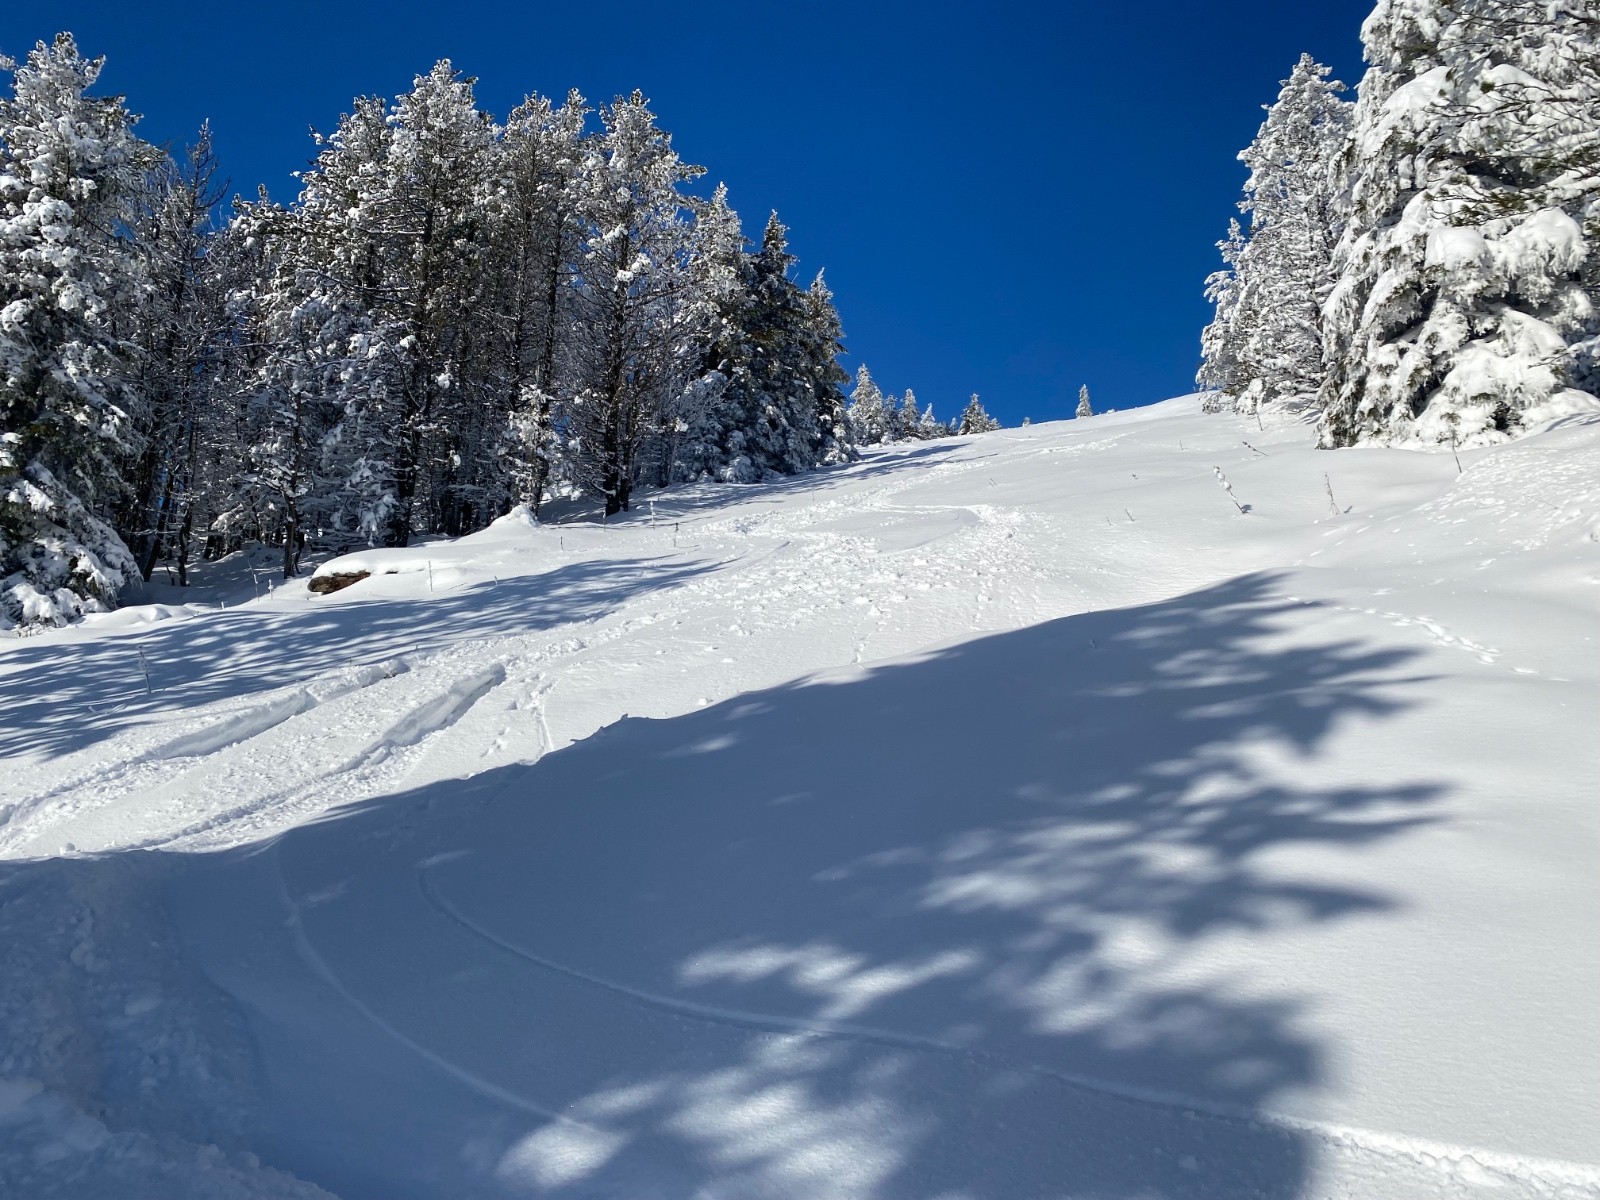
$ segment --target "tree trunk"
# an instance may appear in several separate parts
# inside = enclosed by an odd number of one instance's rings
[[[282,570],[284,579],[291,579],[297,575],[299,535],[299,523],[295,506],[288,505],[284,532]]]
[[[189,587],[187,575],[190,539],[192,533],[193,503],[185,505],[183,518],[177,532],[176,560],[180,587]]]

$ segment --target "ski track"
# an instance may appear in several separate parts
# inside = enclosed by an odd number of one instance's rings
[[[148,794],[159,786],[171,786],[194,769],[195,762],[259,738],[294,718],[409,670],[407,664],[397,658],[323,673],[302,684],[275,689],[283,694],[238,708],[238,701],[223,702],[221,715],[214,719],[201,717],[195,728],[176,737],[151,739],[153,726],[145,726],[122,735],[129,748],[108,767],[103,746],[78,754],[85,766],[51,772],[56,782],[42,791],[23,794],[9,806],[9,819],[0,822],[0,854],[31,839],[35,833],[63,818],[115,803],[130,794]]]
[[[288,914],[286,924],[291,930],[297,954],[310,970],[367,1022],[407,1050],[482,1096],[546,1120],[579,1127],[592,1132],[602,1132],[593,1127],[502,1087],[433,1052],[405,1034],[372,1009],[348,988],[319,952],[306,934],[299,913],[279,870],[276,875],[281,900]]]
[[[288,827],[336,803],[363,798],[404,769],[406,759],[395,756],[456,723],[479,699],[505,679],[504,666],[495,663],[472,669],[374,730],[362,732],[362,693],[377,683],[395,680],[403,671],[385,666],[335,691],[335,702],[266,705],[244,713],[227,725],[228,732],[255,729],[240,741],[223,737],[214,724],[193,735],[218,747],[178,762],[179,771],[144,781],[131,793],[119,785],[131,777],[127,771],[77,797],[57,796],[40,819],[15,821],[3,827],[0,853],[35,845],[53,829],[68,830],[79,821],[115,823],[119,807],[136,811],[145,819],[165,812],[172,824],[153,836],[122,842],[130,848],[200,848],[245,832],[258,834]],[[303,725],[327,726],[353,720],[356,726],[321,755]],[[213,794],[229,796],[226,807],[216,808]],[[157,753],[129,766],[166,759]],[[389,764],[382,780],[367,776]]]
[[[1600,1189],[1600,1168],[1570,1162],[1537,1158],[1319,1121],[1258,1109],[1238,1108],[1154,1089],[1118,1084],[925,1036],[853,1023],[789,1017],[699,1003],[627,985],[539,956],[472,920],[443,897],[429,879],[429,869],[449,856],[433,856],[416,865],[418,891],[429,906],[469,934],[537,968],[612,994],[630,1003],[682,1019],[757,1034],[814,1038],[952,1057],[983,1071],[1015,1071],[1039,1077],[1081,1093],[1109,1097],[1172,1112],[1181,1120],[1200,1115],[1247,1129],[1275,1128],[1313,1136],[1329,1148],[1349,1148],[1368,1155],[1401,1159],[1440,1173],[1465,1176],[1468,1183],[1536,1185],[1542,1189]],[[459,1078],[462,1072],[392,1029],[336,983],[352,1004],[386,1030]],[[297,935],[305,938],[296,921]]]

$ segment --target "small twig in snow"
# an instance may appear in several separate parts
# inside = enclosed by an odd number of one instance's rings
[[[1458,451],[1458,430],[1460,419],[1456,412],[1452,411],[1446,413],[1444,418],[1450,429],[1450,442],[1458,471],[1458,475],[1464,473]]]
[[[1240,502],[1234,494],[1232,486],[1219,467],[1214,466],[1214,473],[1219,483],[1225,490],[1229,498],[1241,514],[1248,513],[1248,508]]]
[[[1261,451],[1246,440],[1242,444],[1247,448],[1256,454],[1264,457],[1268,456],[1265,452]]]

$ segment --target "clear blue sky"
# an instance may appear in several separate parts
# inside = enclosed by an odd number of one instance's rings
[[[852,366],[864,360],[887,390],[912,389],[946,419],[975,391],[1005,424],[1070,416],[1079,384],[1088,383],[1098,407],[1129,407],[1189,390],[1207,310],[1200,292],[1244,176],[1236,159],[1299,53],[1310,51],[1353,87],[1360,75],[1358,30],[1370,0],[1319,0],[1304,4],[1148,0],[1144,3],[729,3],[489,4],[473,0],[355,4],[293,0],[224,6],[164,2],[62,3],[0,3],[0,51],[19,57],[38,40],[70,28],[85,52],[109,57],[102,90],[125,93],[149,140],[183,142],[209,117],[226,173],[246,193],[262,183],[283,200],[312,151],[307,128],[330,129],[355,94],[395,95],[442,56],[479,81],[479,102],[500,117],[529,90],[559,97],[575,85],[593,102],[642,88],[683,156],[724,182],[752,237],[774,207],[789,226],[802,277],[825,266],[845,323]]]

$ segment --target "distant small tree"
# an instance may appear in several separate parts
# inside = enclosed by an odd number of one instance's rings
[[[1087,385],[1082,385],[1080,389],[1077,407],[1075,413],[1076,418],[1090,417],[1094,414]]]
[[[850,429],[854,442],[861,445],[879,444],[888,439],[888,415],[884,396],[864,363],[858,370],[847,414]]]
[[[805,296],[811,388],[815,398],[819,433],[818,462],[824,464],[846,462],[856,457],[855,445],[846,413],[847,402],[841,388],[850,378],[837,361],[842,351],[843,333],[838,313],[832,301],[832,295],[820,270]]]
[[[922,429],[921,412],[913,391],[908,388],[903,396],[899,413],[900,434],[902,439],[917,439],[923,436]]]
[[[990,432],[1000,428],[999,423],[986,412],[981,404],[978,394],[973,393],[968,404],[961,415],[958,427],[958,434],[969,434]]]

